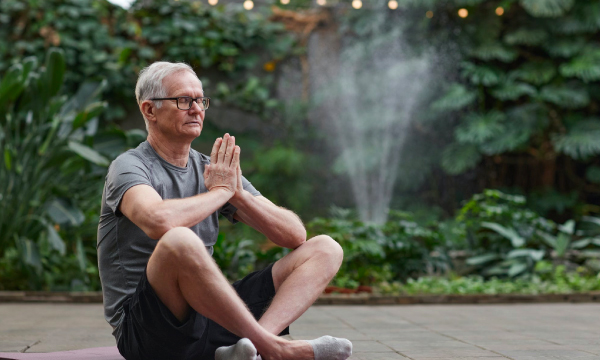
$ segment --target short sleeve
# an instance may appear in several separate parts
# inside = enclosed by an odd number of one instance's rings
[[[230,222],[235,223],[239,222],[233,218],[234,215],[237,210],[237,208],[228,202],[223,205],[219,211],[221,215],[227,218]],[[243,175],[242,177],[243,189],[255,196],[261,196],[261,193],[257,190],[254,187]]]
[[[148,168],[141,159],[134,155],[125,153],[113,161],[110,166],[106,178],[106,203],[117,217],[123,215],[118,209],[120,203],[125,192],[133,186],[143,184],[152,186],[150,178],[150,172]]]

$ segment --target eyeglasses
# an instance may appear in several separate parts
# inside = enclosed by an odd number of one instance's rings
[[[164,98],[152,98],[148,100],[175,100],[179,110],[188,110],[192,107],[192,103],[195,102],[200,106],[201,110],[207,110],[209,107],[210,97],[202,97],[194,98],[187,96],[180,96],[182,97]]]

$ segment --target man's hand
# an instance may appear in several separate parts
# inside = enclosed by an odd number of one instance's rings
[[[230,192],[233,197],[238,188],[238,178],[242,175],[238,173],[239,163],[240,147],[235,145],[235,138],[226,133],[225,136],[216,140],[211,153],[211,163],[206,166],[204,174],[205,185],[210,192],[213,189],[224,189]]]

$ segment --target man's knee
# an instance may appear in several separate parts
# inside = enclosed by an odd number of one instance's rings
[[[310,240],[310,242],[314,242],[315,250],[314,254],[317,255],[325,256],[330,263],[336,265],[336,270],[340,267],[343,260],[343,250],[339,243],[327,235],[318,235]]]
[[[159,241],[154,251],[156,253],[158,253],[175,261],[184,261],[185,259],[192,258],[198,259],[209,255],[203,242],[193,231],[185,227],[175,227],[164,234]]]

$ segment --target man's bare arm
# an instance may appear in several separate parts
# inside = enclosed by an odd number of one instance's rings
[[[306,230],[301,220],[294,212],[276,205],[266,198],[262,196],[255,196],[247,191],[243,190],[241,170],[239,166],[237,170],[238,177],[237,185],[235,195],[228,201],[237,208],[234,218],[250,226],[259,231],[276,244],[283,247],[293,249],[297,248],[305,242],[307,235]]]
[[[126,191],[121,202],[120,209],[123,214],[145,232],[151,239],[159,239],[169,230],[176,227],[191,227],[208,217],[228,201],[233,193],[221,188],[217,188],[205,193],[188,198],[163,200],[153,188],[147,185],[136,185]]]
[[[206,167],[204,175],[206,185],[208,192],[187,198],[163,200],[153,188],[147,185],[140,185],[134,186],[127,190],[123,196],[119,208],[123,214],[144,231],[150,238],[157,239],[161,238],[166,232],[175,227],[190,227],[200,222],[216,211],[228,201],[235,193],[237,186],[240,148],[235,145],[235,139],[227,134],[224,139],[217,139],[213,147],[211,164]]]

